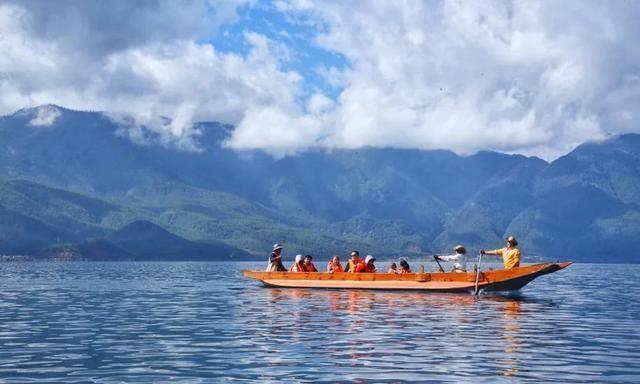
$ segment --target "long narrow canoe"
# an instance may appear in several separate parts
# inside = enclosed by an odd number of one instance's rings
[[[472,272],[464,273],[456,273],[450,272],[394,274],[380,273],[329,273],[321,272],[317,273],[301,272],[269,272],[244,270],[243,276],[262,281],[266,286],[293,288],[322,288],[355,289],[404,290],[414,290],[444,292],[473,292],[475,288],[476,274]],[[524,266],[511,269],[490,270],[482,271],[479,277],[479,288],[483,291],[512,291],[520,289],[539,276],[555,272],[569,266],[572,262],[547,263]]]

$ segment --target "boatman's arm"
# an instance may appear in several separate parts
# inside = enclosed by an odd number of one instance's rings
[[[498,249],[494,250],[480,250],[480,253],[484,255],[491,255],[502,256],[503,250],[504,249]]]
[[[460,257],[461,256],[457,255],[453,254],[455,255],[448,255],[440,256],[442,255],[437,255],[437,258],[443,261],[458,261]]]

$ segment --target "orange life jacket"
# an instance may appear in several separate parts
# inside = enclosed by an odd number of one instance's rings
[[[312,262],[308,264],[303,264],[303,268],[305,269],[305,272],[318,272],[318,271]]]
[[[364,262],[363,260],[360,260],[357,264],[354,271],[355,272],[357,273],[368,272],[368,267]]]
[[[357,265],[357,263],[350,259],[349,259],[346,266],[346,271],[349,272],[355,272]]]
[[[329,262],[328,267],[328,271],[331,272],[343,272],[342,266],[341,266],[340,262],[335,263]]]

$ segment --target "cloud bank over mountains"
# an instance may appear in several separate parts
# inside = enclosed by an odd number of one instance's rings
[[[273,2],[155,1],[143,2],[1,1],[0,11],[0,113],[9,113],[24,107],[53,103],[76,109],[101,110],[123,125],[133,140],[144,140],[147,134],[157,135],[164,144],[187,149],[197,148],[195,121],[214,120],[237,125],[227,145],[239,149],[261,149],[276,155],[294,154],[311,147],[356,148],[365,146],[432,149],[445,148],[464,153],[490,149],[556,158],[586,140],[598,140],[612,133],[638,132],[640,125],[640,4],[633,2],[602,3],[593,1],[543,2],[347,2],[302,0]],[[36,123],[45,124],[52,116],[44,116]]]

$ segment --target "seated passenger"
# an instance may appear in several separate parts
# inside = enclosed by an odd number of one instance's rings
[[[304,260],[303,267],[304,267],[306,272],[318,272],[318,271],[312,262],[312,256],[310,255],[306,255]]]
[[[356,249],[351,252],[350,258],[345,266],[345,268],[344,272],[355,272],[357,265],[361,263],[362,261],[360,260],[359,253]]]
[[[373,273],[377,272],[377,270],[374,263],[375,262],[375,258],[371,255],[367,255],[364,262],[357,265],[355,272],[360,273],[360,272],[369,273]]]
[[[503,248],[490,251],[481,250],[480,253],[484,255],[492,255],[501,256],[503,260],[504,268],[509,269],[517,267],[520,265],[521,253],[517,247],[518,243],[514,236],[510,236],[506,239],[507,241],[507,246]]]
[[[406,260],[401,260],[400,263],[400,272],[398,272],[402,274],[405,273],[412,273],[412,272],[408,263]]]
[[[445,261],[454,262],[454,264],[452,272],[466,272],[466,248],[462,245],[458,245],[453,248],[456,254],[443,256],[435,255],[437,260]]]
[[[335,255],[334,255],[327,265],[327,272],[332,272],[330,273],[339,272],[343,272],[343,270],[340,261],[339,256]]]
[[[295,256],[295,260],[293,264],[291,266],[289,270],[289,272],[306,272],[306,269],[303,263],[303,255],[299,254]]]
[[[280,244],[276,244],[273,246],[273,250],[270,256],[268,261],[268,265],[266,270],[267,272],[280,271],[287,271],[282,262],[282,247]]]
[[[393,274],[398,274],[399,272],[397,268],[397,266],[395,262],[392,262],[390,265],[389,270],[388,268],[388,273]]]

